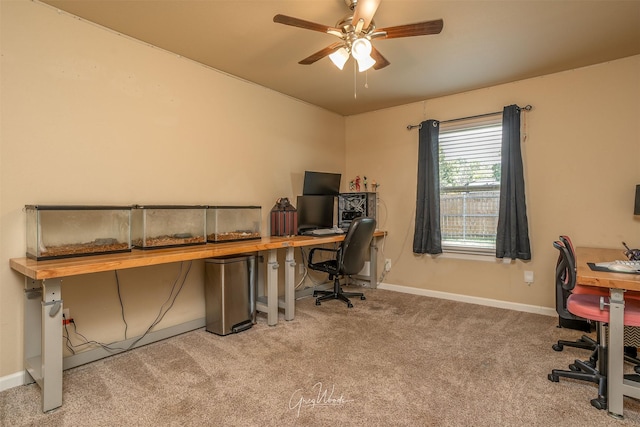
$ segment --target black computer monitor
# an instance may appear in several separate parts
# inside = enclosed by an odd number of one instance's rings
[[[338,196],[340,189],[341,174],[324,172],[305,171],[303,187],[303,195],[327,195]]]
[[[306,195],[297,197],[298,232],[300,234],[306,231],[321,228],[332,228],[334,224],[334,205],[335,197],[323,195]]]

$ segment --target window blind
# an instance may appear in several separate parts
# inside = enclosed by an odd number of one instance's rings
[[[462,120],[449,123],[442,123],[440,129],[439,143],[440,149],[440,185],[450,191],[464,190],[471,186],[492,186],[499,185],[500,177],[501,137],[502,131],[501,126],[502,116],[496,116]]]

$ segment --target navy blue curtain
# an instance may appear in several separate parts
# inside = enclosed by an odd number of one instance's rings
[[[440,196],[439,173],[439,122],[435,120],[429,120],[421,123],[419,131],[419,143],[417,185],[416,215],[413,246],[413,252],[420,254],[437,254],[442,253],[440,223]]]
[[[516,105],[505,106],[503,111],[501,165],[501,176],[499,214],[496,238],[496,257],[527,260],[531,260],[531,255],[526,207],[524,177],[521,150],[520,123],[520,108]]]

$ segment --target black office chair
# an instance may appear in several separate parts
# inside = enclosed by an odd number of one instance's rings
[[[337,249],[333,249],[318,247],[310,250],[308,261],[308,267],[314,270],[329,273],[329,280],[334,280],[333,291],[314,291],[313,296],[321,295],[316,300],[316,305],[320,305],[322,300],[338,299],[344,301],[349,308],[354,307],[348,297],[358,297],[362,300],[366,299],[363,293],[343,292],[340,283],[340,277],[356,274],[361,271],[368,256],[368,251],[376,226],[375,219],[367,217],[359,217],[352,221],[343,241]],[[330,252],[336,255],[331,259],[313,262],[315,252]]]

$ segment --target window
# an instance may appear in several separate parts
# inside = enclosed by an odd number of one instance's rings
[[[501,160],[502,114],[494,116],[453,121],[448,123],[441,123],[439,141],[440,205],[442,246],[443,250],[452,252],[495,253],[496,235],[499,207]]]

